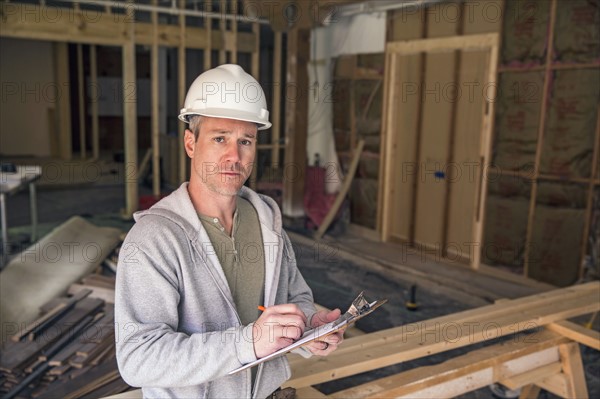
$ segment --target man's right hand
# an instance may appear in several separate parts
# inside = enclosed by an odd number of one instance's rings
[[[298,306],[294,304],[282,304],[268,307],[253,325],[253,340],[256,357],[260,359],[280,349],[289,345],[301,337],[305,329],[307,322],[306,316]]]

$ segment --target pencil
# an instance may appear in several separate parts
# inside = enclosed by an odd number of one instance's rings
[[[266,309],[267,308],[261,305],[259,305],[258,307],[258,311],[259,310],[264,312]]]

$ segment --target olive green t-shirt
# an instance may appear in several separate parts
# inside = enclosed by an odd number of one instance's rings
[[[230,288],[242,325],[247,325],[257,320],[260,313],[257,307],[263,305],[264,297],[265,262],[263,240],[258,215],[252,204],[245,199],[237,196],[237,208],[234,214],[233,222],[232,235],[228,235],[218,218],[199,214],[200,220],[208,235],[221,265]]]

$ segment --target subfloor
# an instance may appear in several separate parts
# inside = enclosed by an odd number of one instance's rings
[[[335,238],[329,237],[318,243],[307,237],[307,231],[291,231],[290,236],[294,245],[299,267],[313,291],[316,302],[329,308],[346,307],[362,289],[369,299],[387,298],[390,302],[369,317],[358,322],[357,328],[369,332],[436,317],[488,304],[502,297],[514,298],[533,294],[549,287],[535,284],[520,284],[477,273],[459,264],[448,264],[439,259],[395,245],[373,242],[349,234]],[[43,187],[38,188],[39,232],[40,237],[73,215],[82,216],[96,225],[118,227],[127,232],[133,223],[120,217],[125,202],[123,185],[103,183],[56,187]],[[419,366],[437,363],[468,350],[460,349],[454,351],[424,358],[352,377],[338,380],[316,386],[325,394]],[[9,237],[14,253],[27,245],[29,231],[29,201],[27,192],[22,192],[8,198],[8,215]],[[588,388],[592,397],[600,397],[600,353],[582,346]],[[416,287],[417,310],[411,311],[405,307],[412,285]],[[491,390],[485,388],[462,396],[462,398],[492,398]],[[140,186],[140,195],[150,195],[150,189]],[[552,398],[550,394],[542,391],[541,398]]]

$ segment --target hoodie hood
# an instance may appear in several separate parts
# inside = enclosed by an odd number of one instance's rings
[[[282,227],[282,217],[277,203],[269,197],[257,193],[243,185],[238,195],[251,203],[258,213],[265,252],[265,305],[270,306],[274,304],[280,270],[278,266],[281,262],[283,246]],[[147,210],[136,212],[133,217],[136,222],[147,216],[153,215],[167,218],[181,228],[190,241],[193,247],[205,247],[210,240],[194,207],[188,192],[188,182],[184,182],[179,188]],[[212,268],[224,293],[233,304],[233,299],[222,268],[214,251],[208,251],[204,248],[198,253],[207,254],[204,259]]]

